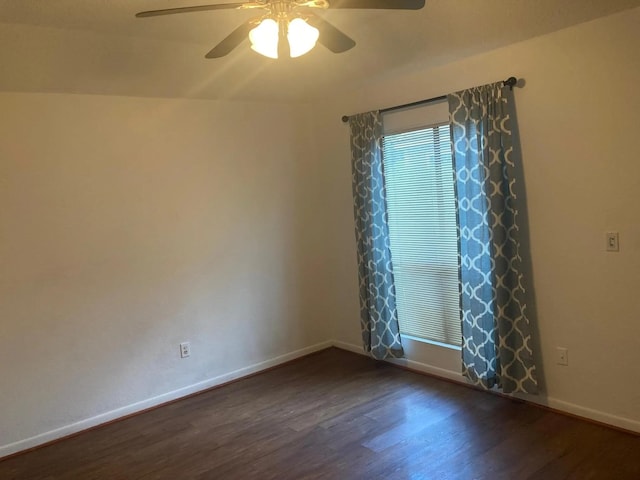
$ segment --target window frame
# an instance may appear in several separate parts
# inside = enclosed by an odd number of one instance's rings
[[[414,123],[411,127],[403,128],[395,128],[384,131],[382,144],[383,154],[383,166],[384,164],[384,139],[388,136],[410,133],[423,130],[429,130],[450,125],[449,121],[436,121],[422,124]],[[443,342],[436,340],[422,337],[400,331],[400,335],[403,340],[407,339],[418,342],[448,349],[458,351],[462,351],[462,339],[460,345]],[[453,158],[451,158],[452,164],[452,176],[451,180],[455,196],[455,184],[453,166]],[[459,224],[456,209],[455,214],[455,221],[456,229],[459,228]],[[461,323],[460,314],[460,308],[459,303],[457,304],[458,319]],[[456,298],[460,299],[460,293],[458,288],[456,291]],[[457,255],[459,255],[459,246],[456,244]],[[449,133],[447,141],[451,142],[451,137]],[[398,318],[400,329],[401,327],[401,320]],[[393,262],[393,249],[391,252]],[[386,169],[385,171],[385,183],[386,181]],[[398,312],[398,317],[401,315]]]

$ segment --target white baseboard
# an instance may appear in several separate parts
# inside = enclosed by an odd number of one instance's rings
[[[586,419],[631,431],[640,433],[640,421],[618,416],[561,400],[551,397],[528,395],[515,395],[514,398],[548,407],[552,409]],[[462,373],[436,367],[408,359],[391,359],[389,362],[431,375],[453,381],[468,385],[468,383]],[[334,340],[331,344],[335,347],[356,353],[366,355],[362,347],[354,344]]]
[[[464,376],[459,372],[429,365],[408,359],[390,359],[388,362],[401,366],[428,374],[460,383],[467,384]]]
[[[536,402],[547,406],[553,409],[598,422],[638,433],[640,433],[640,421],[627,418],[592,409],[582,406],[550,397],[546,397],[546,403],[540,402]]]
[[[15,442],[0,446],[0,459],[18,452],[32,448],[118,419],[196,393],[203,391],[221,384],[247,376],[312,353],[331,347],[333,343],[329,340],[267,360],[172,391],[128,405],[67,425]]]
[[[367,354],[362,346],[336,340],[330,342],[332,346],[337,348],[366,356]]]
[[[200,392],[224,383],[244,377],[332,346],[366,356],[362,346],[335,340],[320,343],[301,349],[187,386],[86,419],[12,443],[0,446],[0,458],[50,442],[150,408]],[[550,397],[539,397],[528,396],[525,400],[547,406],[556,410],[631,431],[640,433],[640,421],[614,415]],[[465,378],[458,372],[443,369],[407,359],[395,359],[392,363],[435,376],[465,384]]]
[[[402,359],[394,359],[386,360],[390,363],[439,377],[462,383],[467,383],[461,373],[454,371],[441,368],[404,358]],[[335,340],[331,342],[334,347],[364,355],[367,355],[362,346]]]

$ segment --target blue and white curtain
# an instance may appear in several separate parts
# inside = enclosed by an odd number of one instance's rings
[[[522,273],[522,262],[519,238],[519,206],[516,191],[515,163],[518,154],[514,149],[511,117],[513,93],[500,82],[458,92],[448,96],[453,147],[458,225],[461,306],[463,346],[463,374],[474,383],[485,388],[500,387],[506,393],[520,392],[537,393],[536,367],[533,360],[531,332],[525,301],[525,279]]]
[[[352,180],[359,274],[361,327],[364,347],[375,359],[398,358],[404,355],[400,337],[396,305],[396,297],[389,244],[389,237],[381,143],[383,133],[380,112],[370,112],[351,116],[349,122],[351,137]]]

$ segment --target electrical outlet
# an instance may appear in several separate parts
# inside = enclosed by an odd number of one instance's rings
[[[190,343],[188,342],[182,342],[184,343],[180,343],[180,354],[181,358],[185,358],[190,356]]]
[[[559,365],[568,366],[568,349],[563,347],[557,347],[556,350],[556,363]]]

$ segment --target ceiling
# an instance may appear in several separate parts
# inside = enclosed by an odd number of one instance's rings
[[[203,55],[242,22],[256,15],[255,11],[224,10],[139,19],[133,16],[138,11],[229,1],[185,0],[0,0],[0,91],[54,92],[157,97],[176,97],[243,100],[311,101],[362,85],[379,74],[433,67],[640,5],[640,0],[428,0],[425,8],[419,11],[337,10],[318,13],[356,40],[357,46],[346,53],[334,54],[320,46],[299,59],[270,60],[252,52],[246,42],[225,58],[207,60]]]

